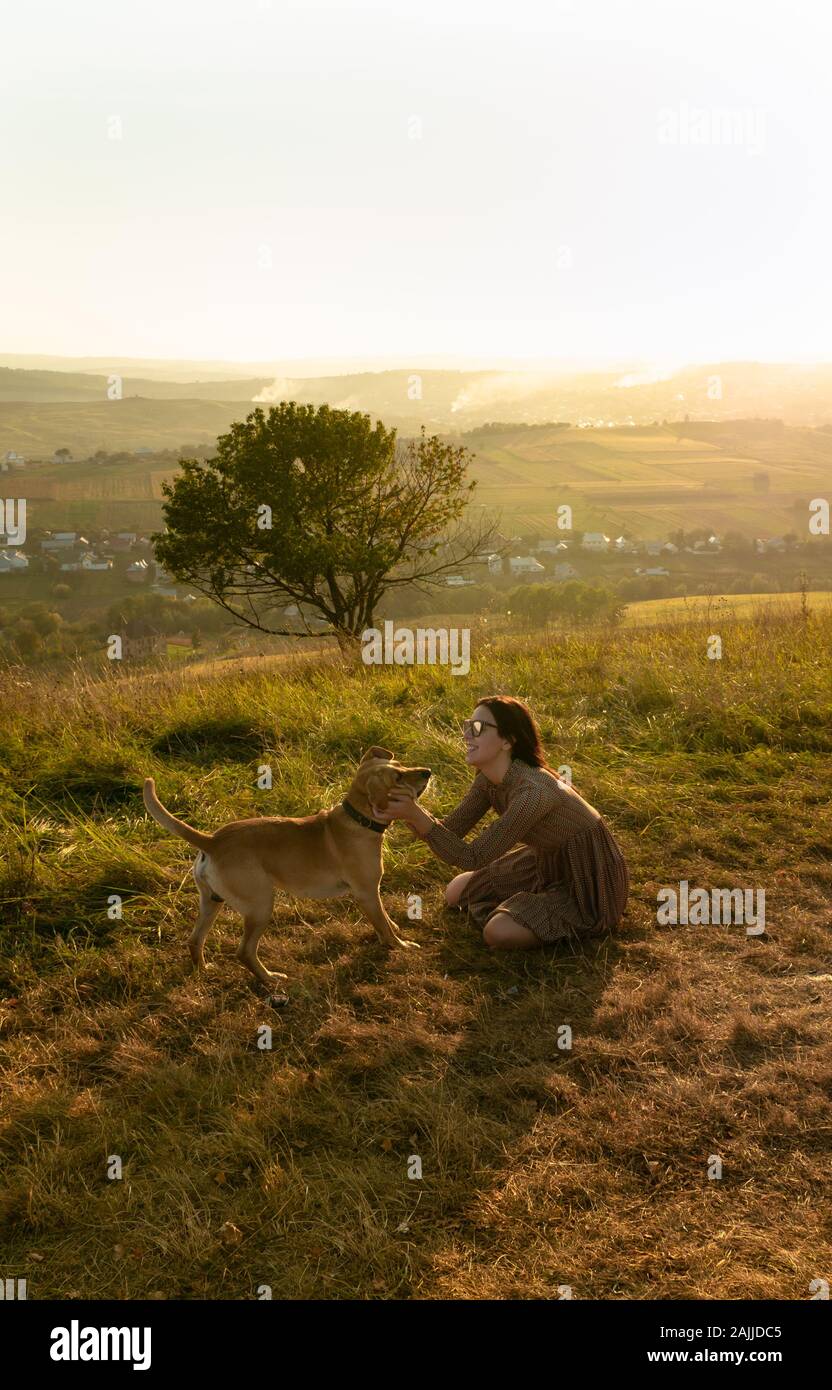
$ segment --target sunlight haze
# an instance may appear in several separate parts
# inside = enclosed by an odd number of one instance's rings
[[[829,358],[829,45],[832,22],[825,6],[806,4],[581,0],[502,5],[440,0],[356,4],[183,1],[116,6],[96,0],[69,7],[51,1],[6,12],[0,70],[3,85],[2,352],[182,358],[270,363],[315,359],[417,362],[440,359],[639,363],[653,373],[681,362],[740,360],[820,360]]]

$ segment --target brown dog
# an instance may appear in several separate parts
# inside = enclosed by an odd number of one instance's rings
[[[385,749],[375,746],[365,752],[347,796],[340,806],[302,818],[263,817],[231,822],[210,835],[197,831],[168,812],[156,795],[154,778],[145,779],[143,795],[147,811],[162,826],[200,850],[192,872],[200,892],[200,914],[188,943],[194,966],[204,967],[204,941],[224,901],[244,918],[244,933],[235,957],[269,988],[287,976],[266,970],[258,957],[258,941],[272,919],[275,887],[294,897],[328,898],[352,895],[362,908],[383,946],[418,948],[416,943],[400,938],[397,927],[384,909],[379,890],[382,873],[381,844],[385,825],[372,819],[372,805],[385,810],[391,788],[419,797],[432,776],[428,768],[405,768]]]

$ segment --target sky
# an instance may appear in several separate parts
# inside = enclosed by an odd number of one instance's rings
[[[164,0],[45,0],[5,10],[0,61],[0,352],[274,361],[369,358],[416,364],[429,358],[651,363],[830,360],[830,273],[832,86],[828,79],[832,7],[809,0],[554,0]]]

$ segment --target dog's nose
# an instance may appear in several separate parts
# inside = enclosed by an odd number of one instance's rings
[[[427,768],[421,768],[417,770],[419,774],[425,781],[429,780],[432,774],[431,770]]]

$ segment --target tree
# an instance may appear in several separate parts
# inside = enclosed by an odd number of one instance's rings
[[[20,617],[32,626],[39,636],[45,637],[55,631],[61,626],[63,621],[57,613],[50,611],[43,602],[34,602],[25,606],[21,611]]]
[[[742,533],[730,528],[723,536],[721,542],[723,554],[741,557],[750,557],[755,553],[754,542]]]
[[[108,610],[105,619],[107,630],[111,632],[118,632],[125,623],[133,619],[140,619],[165,632],[172,632],[182,624],[182,609],[174,600],[161,594],[131,594],[113,603]]]
[[[20,618],[12,630],[12,641],[19,654],[26,659],[36,656],[41,650],[43,645],[42,639],[32,623]]]
[[[427,593],[488,548],[493,526],[483,518],[470,530],[461,518],[475,483],[465,480],[470,452],[422,432],[420,438],[398,443],[396,433],[362,413],[284,401],[265,414],[259,407],[217,441],[216,455],[209,459],[183,458],[181,474],[163,486],[166,532],[153,536],[157,558],[169,573],[212,599],[241,623],[265,633],[299,636],[284,625],[283,609],[294,601],[303,616],[307,635],[313,635],[305,615],[320,616],[345,650],[372,624],[376,608],[383,594],[409,585]]]
[[[557,589],[550,584],[528,583],[512,587],[505,595],[506,607],[507,612],[525,621],[527,626],[546,625],[557,611]]]

